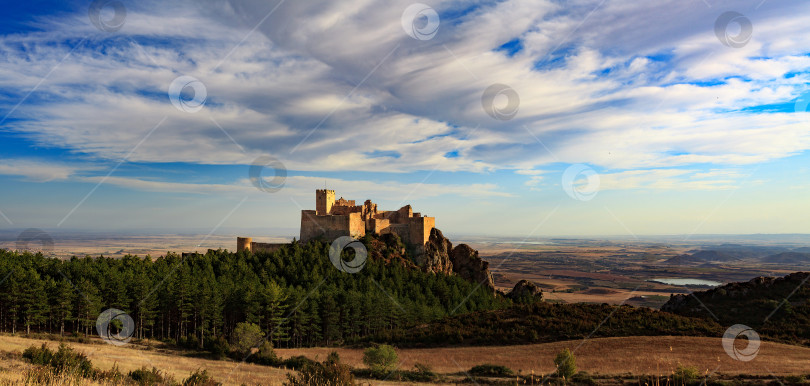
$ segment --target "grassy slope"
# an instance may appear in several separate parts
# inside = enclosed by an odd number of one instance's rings
[[[554,371],[553,358],[563,348],[575,349],[579,369],[593,374],[614,375],[630,373],[635,374],[664,375],[669,374],[680,364],[687,366],[697,366],[700,372],[711,372],[717,368],[717,373],[732,374],[769,375],[769,371],[778,376],[793,374],[810,374],[810,348],[767,342],[762,342],[758,356],[751,362],[736,362],[724,352],[720,338],[668,336],[655,337],[633,337],[601,338],[526,345],[473,347],[398,349],[401,368],[412,368],[416,362],[428,363],[439,373],[456,373],[482,363],[490,363],[504,365],[528,375],[533,371],[537,374]],[[302,349],[278,349],[278,353],[284,357],[295,355],[324,358],[333,349],[321,348]],[[339,353],[343,362],[356,367],[362,367],[362,349],[339,348]]]
[[[240,364],[232,362],[183,357],[171,352],[158,352],[154,350],[147,350],[137,349],[133,346],[119,347],[104,343],[92,344],[68,343],[78,351],[85,353],[95,366],[103,370],[107,370],[117,365],[123,374],[144,366],[157,368],[165,373],[173,376],[178,381],[183,379],[199,368],[207,369],[217,381],[233,384],[258,384],[279,384],[286,379],[287,371],[253,364]],[[27,347],[44,343],[54,349],[58,347],[58,342],[3,335],[0,339],[0,352],[21,352]],[[8,368],[10,362],[3,360],[4,368]],[[7,373],[2,378],[6,379]]]
[[[575,349],[579,369],[604,376],[631,373],[635,374],[668,375],[679,365],[696,365],[701,373],[770,375],[781,376],[810,373],[806,365],[810,360],[810,348],[763,342],[756,360],[749,362],[736,362],[723,352],[720,338],[662,336],[658,337],[638,337],[602,338],[527,345],[417,349],[398,349],[402,368],[411,368],[415,362],[428,363],[438,372],[447,374],[460,372],[482,363],[502,364],[525,374],[543,374],[553,370],[552,357],[563,348]],[[105,344],[71,344],[73,347],[87,354],[97,367],[108,370],[115,362],[122,371],[153,365],[181,379],[197,368],[206,368],[219,380],[227,384],[257,384],[278,385],[284,380],[285,370],[255,365],[184,357],[126,347],[117,347]],[[39,345],[45,341],[0,335],[0,352],[19,351],[33,344]],[[18,374],[28,365],[3,355],[0,382],[18,379]],[[277,353],[283,357],[301,355],[322,360],[332,348],[308,348],[304,349],[279,349]],[[338,352],[345,363],[355,367],[362,367],[362,349],[339,348]],[[385,382],[386,386],[398,383]],[[56,342],[46,342],[55,347]]]

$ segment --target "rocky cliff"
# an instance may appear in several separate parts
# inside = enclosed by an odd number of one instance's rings
[[[449,256],[452,250],[452,243],[446,238],[445,238],[440,230],[432,228],[428,241],[425,246],[423,253],[417,253],[415,257],[415,263],[426,272],[449,274],[453,272],[453,265]]]
[[[479,283],[484,287],[494,292],[494,283],[492,275],[488,269],[489,263],[478,256],[478,252],[465,244],[460,244],[454,248],[449,240],[445,238],[439,229],[433,228],[422,253],[418,253],[415,258],[416,263],[426,272],[449,274],[456,274],[468,281]]]

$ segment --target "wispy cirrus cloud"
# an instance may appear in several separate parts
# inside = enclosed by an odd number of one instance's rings
[[[464,8],[468,12],[446,18],[436,39],[417,42],[402,31],[399,19],[408,2],[363,2],[353,6],[317,3],[234,1],[224,4],[158,6],[149,2],[129,12],[126,26],[116,35],[101,35],[82,19],[47,19],[48,33],[5,36],[1,41],[8,64],[0,74],[3,85],[23,90],[32,86],[69,51],[80,36],[90,36],[37,91],[50,99],[46,105],[33,100],[17,113],[22,120],[10,126],[38,142],[114,159],[127,153],[158,119],[168,115],[167,126],[130,158],[134,161],[246,164],[261,153],[273,153],[295,170],[353,169],[397,172],[419,170],[484,170],[538,167],[555,161],[521,127],[527,125],[562,162],[586,162],[612,168],[626,169],[710,163],[738,165],[789,156],[810,148],[810,139],[797,113],[756,114],[742,108],[792,101],[803,90],[809,61],[803,25],[796,20],[805,4],[776,4],[748,12],[758,28],[749,45],[736,51],[720,44],[711,30],[717,11],[699,4],[622,4],[618,2],[579,1],[563,8],[552,2],[529,4],[516,2],[448,3],[436,8],[445,16]],[[180,74],[194,75],[207,86],[209,100],[202,114],[187,114],[174,110],[164,96],[169,83]],[[482,89],[495,82],[513,86],[521,97],[520,114],[511,122],[494,122],[480,107]],[[393,149],[402,155],[380,166],[365,154]],[[218,121],[247,152],[243,154],[210,120]],[[509,56],[498,48],[509,41],[518,41],[520,49]],[[278,4],[274,12],[252,35],[249,31]],[[723,6],[749,8],[746,2],[730,1]],[[450,151],[459,155],[451,160],[442,156]]]
[[[46,162],[34,159],[0,159],[0,175],[20,176],[27,180],[38,182],[63,181],[68,179],[73,176],[79,171],[83,171],[88,169],[87,167],[73,166],[55,162]]]
[[[0,108],[8,114],[1,133],[27,141],[30,151],[1,165],[0,173],[36,181],[71,181],[163,193],[237,195],[251,189],[241,174],[193,179],[177,173],[176,180],[150,174],[105,176],[112,164],[147,165],[186,170],[199,165],[248,166],[261,155],[273,155],[292,172],[287,188],[291,197],[303,196],[325,181],[354,197],[380,195],[431,197],[447,195],[481,198],[512,198],[558,188],[559,170],[572,163],[587,163],[600,171],[602,190],[709,191],[737,188],[746,181],[748,166],[788,159],[810,149],[809,112],[794,112],[794,103],[810,83],[810,27],[805,20],[810,4],[799,2],[768,2],[758,5],[740,0],[705,3],[670,0],[655,3],[592,0],[523,2],[519,1],[456,1],[433,4],[441,19],[438,33],[430,40],[415,40],[402,30],[402,13],[411,1],[268,1],[236,0],[224,2],[141,2],[129,5],[125,26],[115,33],[100,32],[88,22],[86,12],[45,14],[32,21],[32,30],[0,35]],[[179,111],[168,101],[168,86],[180,75],[190,75],[204,83],[208,97],[203,110],[194,114]],[[751,40],[742,48],[727,48],[712,31],[718,15],[728,9],[742,12],[755,25]],[[509,85],[520,97],[519,111],[512,120],[495,120],[482,109],[482,92],[493,83]],[[456,173],[465,178],[428,180],[434,172]],[[370,178],[336,177],[347,172],[370,173]],[[427,175],[424,185],[409,181],[415,172]],[[48,149],[59,149],[58,162]]]

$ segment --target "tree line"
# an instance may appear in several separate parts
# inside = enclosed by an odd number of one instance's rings
[[[123,310],[135,321],[134,337],[171,341],[184,346],[201,348],[220,338],[230,339],[238,323],[246,322],[258,324],[276,347],[297,347],[341,344],[431,321],[453,314],[506,307],[509,301],[456,276],[425,273],[406,265],[371,257],[363,270],[355,274],[340,272],[328,259],[329,244],[317,241],[302,244],[295,241],[274,252],[230,252],[225,250],[182,256],[171,253],[157,258],[132,256],[117,258],[87,256],[61,260],[27,252],[0,251],[0,331],[15,333],[47,333],[76,336],[94,335],[98,314],[109,308]],[[369,256],[387,256],[388,250],[370,250]],[[369,241],[368,236],[364,242],[367,248],[389,248]]]

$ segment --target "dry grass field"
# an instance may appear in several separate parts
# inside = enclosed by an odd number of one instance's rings
[[[565,348],[575,349],[578,368],[603,378],[614,375],[668,375],[680,365],[695,366],[704,374],[773,376],[778,377],[810,373],[810,348],[763,342],[757,357],[749,362],[735,362],[723,351],[720,338],[676,337],[655,337],[600,338],[584,341],[570,341],[531,345],[418,349],[399,349],[400,369],[411,369],[417,363],[429,364],[436,372],[444,374],[461,374],[476,365],[487,363],[503,365],[523,374],[544,374],[554,371],[552,359],[556,353]],[[231,361],[217,361],[174,355],[170,352],[138,349],[133,346],[120,347],[104,344],[87,344],[69,343],[77,350],[86,354],[99,369],[110,369],[116,364],[123,373],[145,366],[157,368],[181,381],[196,369],[206,369],[219,381],[227,385],[280,385],[286,378],[287,370],[251,364],[242,364]],[[0,351],[2,362],[0,369],[0,384],[19,381],[21,374],[29,365],[8,355],[9,352],[20,352],[30,346],[44,343],[56,348],[57,342],[0,335]],[[277,354],[284,358],[297,355],[304,355],[312,359],[323,360],[333,348],[309,348],[305,349],[277,349]],[[354,367],[362,368],[362,349],[338,348],[342,361]],[[398,382],[381,382],[364,380],[364,384],[396,385]]]
[[[738,362],[729,357],[722,348],[720,338],[687,337],[639,337],[601,338],[584,341],[571,341],[529,345],[416,349],[399,349],[400,368],[409,369],[417,362],[431,365],[438,373],[459,373],[479,364],[488,363],[503,365],[524,374],[537,373],[548,373],[554,371],[553,356],[564,348],[576,349],[575,353],[579,370],[583,370],[592,374],[609,375],[631,374],[663,375],[670,374],[678,365],[695,366],[703,373],[759,375],[763,376],[774,375],[778,376],[804,374],[810,374],[810,348],[767,342],[762,342],[759,353],[754,360],[747,362]],[[314,358],[324,359],[331,349],[325,348],[276,350],[281,356],[304,355]],[[355,367],[362,367],[362,349],[337,349],[343,361]]]
[[[119,347],[107,344],[89,344],[69,343],[74,349],[87,355],[94,365],[103,370],[111,369],[116,364],[123,374],[145,366],[150,368],[155,367],[179,381],[187,377],[197,369],[207,369],[215,379],[226,384],[254,384],[279,385],[285,380],[287,371],[280,369],[252,364],[241,364],[233,362],[184,357],[150,350],[145,350],[128,347]],[[0,336],[0,351],[5,353],[17,351],[21,352],[26,348],[32,345],[40,345],[45,343],[52,348],[58,347],[59,342],[8,336]],[[0,375],[0,379],[8,379],[20,373],[20,369],[28,366],[21,362],[14,363],[9,360],[3,360],[3,371]]]
[[[198,369],[205,369],[218,381],[226,385],[282,385],[290,371],[278,368],[231,361],[220,361],[182,356],[170,351],[160,350],[145,350],[133,345],[119,347],[103,343],[85,344],[71,342],[67,344],[87,356],[98,369],[107,370],[117,366],[123,374],[142,367],[156,367],[164,373],[173,376],[177,381],[181,381]],[[17,384],[23,380],[23,372],[32,366],[7,354],[14,352],[20,352],[33,345],[39,346],[44,343],[53,349],[57,348],[60,343],[46,340],[2,335],[0,339],[0,385]],[[406,383],[392,382],[381,382],[373,381],[374,385],[401,385]],[[312,357],[317,356],[318,349],[313,349]],[[96,385],[92,381],[82,385]],[[325,355],[318,359],[325,360]],[[323,349],[327,354],[330,350]]]

